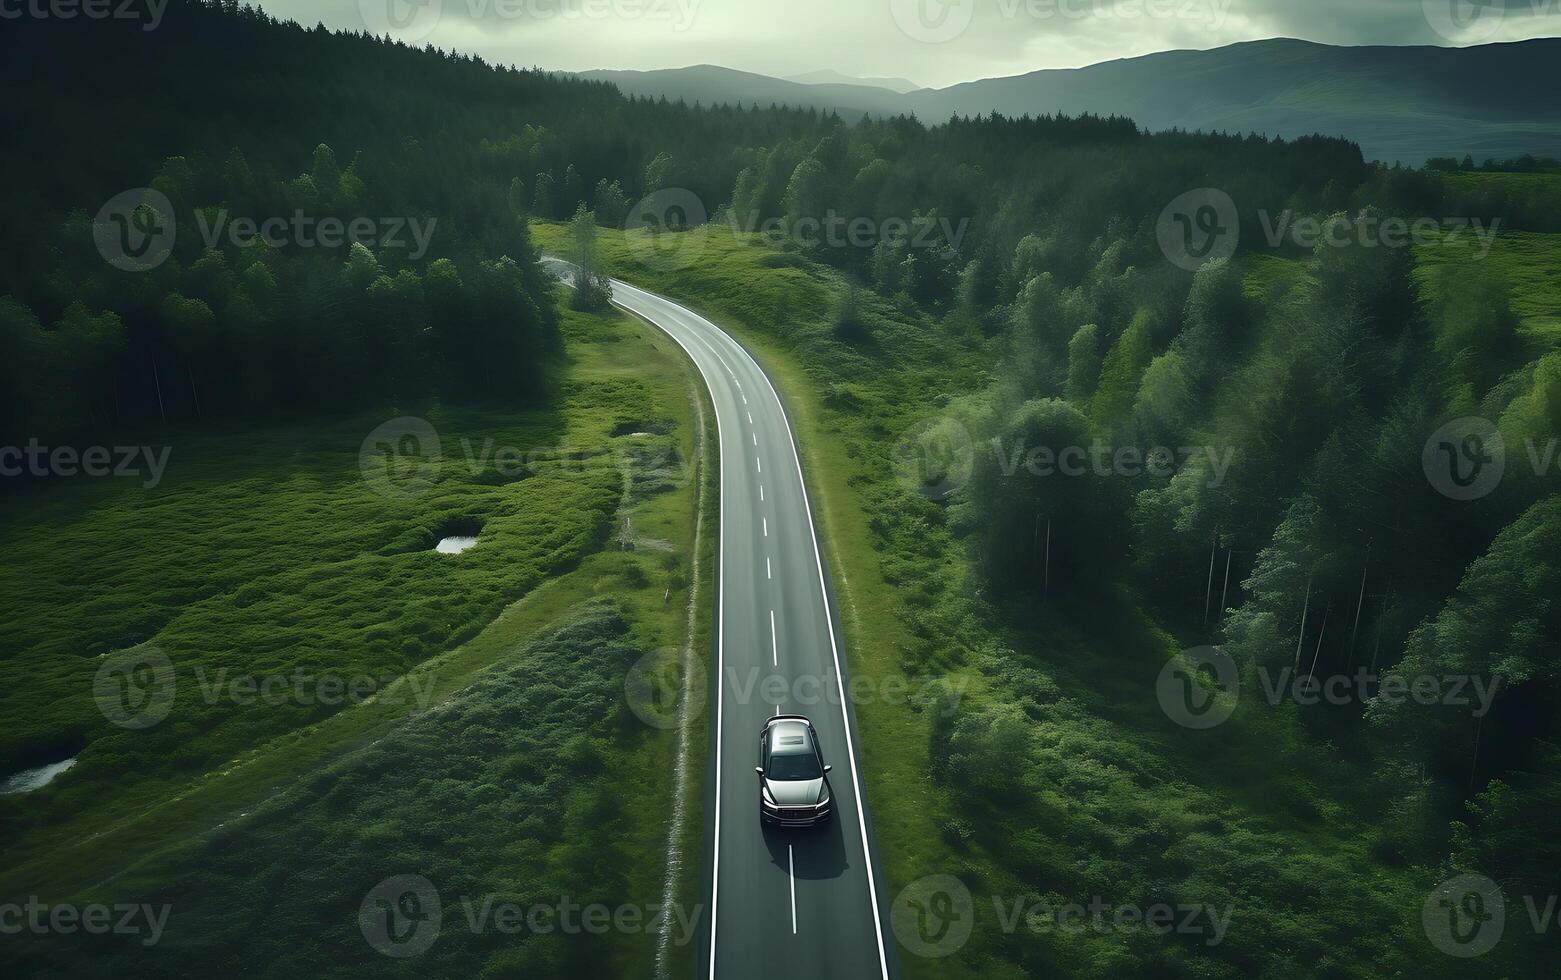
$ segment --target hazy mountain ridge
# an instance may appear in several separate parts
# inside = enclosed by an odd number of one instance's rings
[[[1054,69],[901,93],[869,84],[803,83],[706,65],[653,72],[599,71],[583,75],[614,82],[627,94],[713,103],[808,106],[853,115],[914,114],[927,121],[940,121],[952,115],[1080,113],[1128,115],[1150,131],[1174,128],[1255,132],[1291,138],[1318,132],[1359,141],[1367,158],[1418,164],[1432,156],[1508,157],[1525,153],[1561,156],[1561,102],[1554,98],[1554,65],[1561,61],[1561,38],[1467,47],[1338,47],[1291,39],[1245,42],[1207,51],[1177,50],[1074,69]]]
[[[830,69],[816,71],[794,75],[784,76],[784,80],[810,85],[825,84],[839,84],[865,86],[887,89],[900,94],[904,94],[922,89],[925,87],[905,78],[895,77],[855,77]]]

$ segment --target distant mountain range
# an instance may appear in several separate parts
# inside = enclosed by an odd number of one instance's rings
[[[1417,165],[1434,156],[1510,157],[1525,153],[1561,157],[1561,97],[1556,94],[1561,37],[1463,48],[1370,46],[1338,47],[1291,39],[1246,42],[1206,51],[1170,51],[1075,69],[1038,71],[1024,75],[975,81],[940,89],[909,89],[905,79],[854,79],[831,71],[782,79],[707,65],[657,71],[594,71],[582,75],[614,82],[624,93],[705,103],[784,104],[838,111],[842,116],[912,114],[928,122],[995,111],[1008,115],[1063,113],[1129,116],[1150,131],[1174,128],[1258,133],[1289,138],[1316,133],[1348,137],[1360,144],[1367,158]]]
[[[850,76],[831,70],[822,70],[799,75],[785,76],[784,80],[806,84],[831,84],[862,85],[888,89],[897,93],[903,94],[918,90],[924,87],[907,79],[895,77],[885,78],[878,77],[862,78]]]

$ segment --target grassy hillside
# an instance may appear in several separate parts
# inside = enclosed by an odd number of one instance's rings
[[[441,434],[442,458],[426,472],[428,492],[385,497],[359,467],[358,447],[376,419],[178,439],[164,482],[153,490],[123,481],[18,492],[11,504],[31,519],[7,526],[9,589],[27,611],[28,644],[16,643],[6,703],[18,759],[75,751],[78,763],[44,789],[0,798],[9,839],[0,896],[115,902],[165,900],[175,905],[168,949],[218,970],[251,969],[228,959],[243,947],[209,911],[253,900],[246,872],[211,876],[211,862],[261,860],[297,884],[297,908],[348,910],[326,929],[351,930],[365,875],[446,872],[450,887],[504,890],[525,879],[547,893],[643,904],[660,900],[675,770],[675,733],[649,729],[627,711],[623,672],[644,653],[664,668],[690,643],[687,605],[694,582],[699,397],[682,352],[630,317],[563,312],[568,355],[557,404],[525,413],[425,410]],[[114,727],[96,707],[92,677],[102,659],[87,643],[118,647],[118,634],[89,630],[88,624],[147,623],[133,650],[166,650],[175,681],[166,719],[140,730]],[[14,953],[24,965],[155,974],[168,964],[69,941]],[[543,792],[569,813],[511,821],[483,815],[486,807],[524,807],[530,781],[511,777],[543,756],[559,760],[556,777],[580,784],[579,797]],[[422,768],[447,797],[440,817],[468,811],[478,822],[466,830],[422,812],[429,791],[403,779],[408,765]],[[474,721],[494,714],[530,720],[506,743],[508,725],[488,734],[499,750],[473,769]],[[620,969],[655,957],[645,938],[609,951],[526,953],[530,956],[579,956]],[[387,845],[386,827],[369,813],[399,812],[437,860]],[[233,695],[232,680],[303,677],[272,701]],[[614,601],[538,647],[532,638],[598,595]],[[375,679],[356,698],[320,699],[330,680],[362,677]],[[444,533],[477,534],[478,546],[457,556],[433,553]],[[354,940],[340,969],[390,964]],[[681,835],[699,839],[696,776]],[[277,962],[313,944],[284,929]],[[73,578],[53,573],[61,548],[78,549]],[[320,860],[347,860],[357,876],[317,875]],[[469,847],[468,829],[495,834],[493,852]],[[525,467],[505,477],[500,464],[518,451]],[[617,792],[652,802],[618,811]],[[481,961],[497,953],[481,944],[460,954]],[[342,807],[364,807],[364,819],[342,822]],[[565,689],[576,702],[541,713]],[[490,461],[474,469],[461,440]],[[401,869],[372,874],[370,855]],[[182,571],[204,557],[215,575]],[[117,607],[142,611],[143,621],[111,615]],[[319,845],[317,857],[301,857],[299,840]],[[278,460],[288,460],[288,480],[272,478]],[[256,608],[273,618],[247,628]],[[602,865],[609,843],[625,853]],[[708,597],[708,557],[698,573]]]

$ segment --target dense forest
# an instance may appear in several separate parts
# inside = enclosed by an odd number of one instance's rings
[[[982,606],[1015,620],[1044,596],[1069,595],[1086,604],[1129,591],[1181,638],[1220,640],[1255,688],[1257,671],[1501,679],[1490,712],[1377,697],[1297,708],[1313,747],[1355,759],[1384,808],[1376,854],[1387,863],[1475,866],[1534,895],[1561,890],[1551,832],[1558,783],[1561,497],[1526,452],[1561,437],[1561,353],[1548,336],[1521,330],[1511,284],[1496,263],[1421,268],[1411,250],[1367,243],[1267,246],[1264,223],[1282,212],[1345,220],[1460,216],[1516,233],[1561,231],[1561,183],[1530,180],[1469,181],[1473,162],[1418,171],[1367,164],[1354,144],[1321,136],[1289,141],[1240,134],[1146,133],[1124,118],[849,119],[783,107],[695,106],[623,98],[610,86],[273,20],[232,3],[174,2],[158,32],[119,23],[32,21],[5,30],[6,124],[31,150],[4,156],[0,187],[13,225],[0,275],[0,431],[9,440],[215,416],[252,417],[434,399],[526,400],[545,386],[558,343],[553,302],[527,223],[570,219],[584,206],[605,226],[637,222],[635,202],[669,187],[691,191],[715,220],[770,221],[788,247],[929,321],[994,364],[987,387],[942,407],[981,446],[1211,447],[1174,473],[1037,481],[977,452],[969,483],[907,503],[903,518],[965,541],[983,571]],[[345,242],[334,248],[204,241],[214,212],[260,219],[301,211],[317,219],[401,219],[432,231],[425,251]],[[1457,500],[1426,485],[1426,441],[1445,421],[1488,418],[1507,446],[1507,477],[1483,499]],[[1156,227],[1166,203],[1199,187],[1218,187],[1239,204],[1241,251],[1190,272],[1165,260]],[[170,256],[146,272],[122,272],[99,255],[93,216],[115,195],[144,186],[167,199],[177,231]],[[859,248],[808,235],[834,214],[910,227]],[[1012,791],[1004,773],[948,764],[943,777],[974,801]],[[874,343],[847,306],[838,315],[845,348]],[[940,659],[933,640],[905,653],[907,671],[935,669]],[[943,732],[938,753],[960,752],[960,733]],[[1518,161],[1507,170],[1533,177],[1545,162]],[[1035,542],[1048,527],[1044,574]]]

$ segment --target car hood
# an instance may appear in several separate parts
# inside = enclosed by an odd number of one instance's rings
[[[823,778],[808,780],[774,780],[766,779],[765,784],[776,804],[782,806],[813,805],[819,801],[825,782]]]

